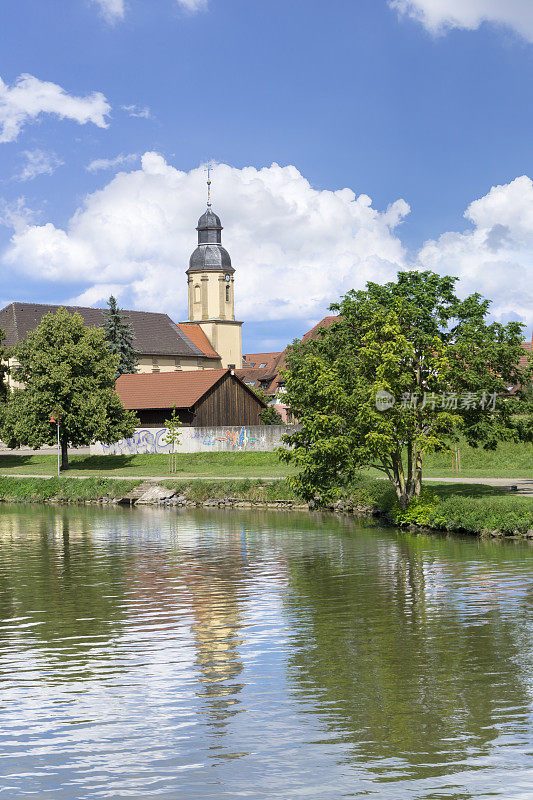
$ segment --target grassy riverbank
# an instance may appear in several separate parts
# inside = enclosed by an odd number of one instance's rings
[[[460,449],[462,469],[460,474],[452,472],[451,454],[433,454],[426,457],[424,464],[424,477],[507,478],[532,478],[533,444],[503,443],[494,453],[462,445]],[[217,452],[212,453],[178,454],[178,470],[175,477],[182,478],[284,478],[294,473],[294,467],[280,462],[276,453],[254,452]],[[108,456],[94,456],[71,454],[68,474],[72,476],[117,477],[169,477],[168,456],[164,454],[155,454]],[[56,475],[57,460],[54,454],[19,454],[15,451],[0,455],[0,474],[11,475],[24,474],[50,476]]]
[[[502,535],[525,534],[533,529],[533,497],[523,497],[510,494],[508,490],[481,484],[447,484],[432,483],[425,486],[419,500],[412,503],[407,510],[402,511],[398,506],[393,488],[388,482],[362,477],[350,493],[347,503],[372,508],[386,515],[395,524],[412,524],[439,530],[476,533],[481,534],[496,532]]]
[[[85,480],[71,479],[63,477],[41,478],[28,478],[6,477],[0,476],[0,501],[7,502],[44,502],[50,500],[77,502],[121,497],[132,491],[139,482],[129,480],[109,480],[92,477]]]
[[[393,490],[389,483],[363,475],[339,505],[336,510],[372,512],[384,515],[394,524],[412,524],[440,530],[505,535],[524,535],[533,530],[533,498],[515,496],[499,488],[483,485],[459,484],[432,484],[424,488],[422,497],[405,511],[398,508]],[[0,500],[7,502],[81,502],[101,500],[111,502],[128,494],[140,483],[134,480],[109,480],[91,477],[86,480],[71,478],[34,478],[0,477]],[[294,492],[286,480],[268,481],[245,479],[179,481],[166,479],[159,484],[173,490],[182,502],[203,504],[218,501],[230,505],[241,502],[255,504],[288,503],[301,505],[301,499]]]

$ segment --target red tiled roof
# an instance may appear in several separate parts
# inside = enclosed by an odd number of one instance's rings
[[[200,326],[200,325],[193,323],[178,323],[177,326],[191,341],[197,347],[202,351],[204,355],[214,358],[220,358],[219,354],[215,351],[206,335]]]
[[[528,365],[528,358],[527,354],[533,350],[533,339],[531,342],[525,341],[521,344],[526,352],[519,360],[519,367],[524,370]]]
[[[116,390],[125,408],[130,410],[170,408],[175,404],[177,408],[190,408],[211,388],[225,375],[231,371],[225,369],[201,370],[138,374],[126,374],[119,377],[116,383]]]
[[[321,328],[329,328],[334,322],[338,321],[339,317],[334,315],[331,315],[324,318],[319,322],[310,330],[302,336],[302,342],[306,342],[310,340],[318,337],[318,333]]]
[[[318,338],[320,329],[328,328],[336,321],[338,321],[339,317],[334,315],[331,315],[324,318],[302,336],[301,342],[306,342]],[[287,350],[284,350],[278,359],[276,365],[275,374],[270,384],[266,390],[267,394],[274,396],[276,395],[280,386],[279,374],[286,366],[286,358],[285,358]]]
[[[274,353],[261,353],[247,354],[243,355],[243,368],[259,368],[262,363],[266,366],[261,368],[266,369],[272,368],[274,364],[282,353],[276,352]]]

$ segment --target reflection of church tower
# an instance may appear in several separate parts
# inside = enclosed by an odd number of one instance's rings
[[[214,348],[220,354],[223,367],[242,368],[242,322],[235,321],[234,304],[234,271],[229,254],[221,243],[221,233],[222,229],[220,218],[211,210],[210,193],[211,182],[208,178],[208,198],[207,209],[198,222],[198,246],[191,256],[187,272],[188,278],[188,293],[189,321],[199,324]]]

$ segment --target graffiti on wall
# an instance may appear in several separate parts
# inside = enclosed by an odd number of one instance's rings
[[[242,448],[253,442],[264,442],[266,437],[259,437],[248,433],[245,427],[243,427],[238,431],[233,431],[227,430],[223,436],[216,436],[213,434],[204,435],[202,445],[209,447],[213,447],[218,442],[223,442],[228,443],[235,447]]]
[[[168,453],[169,445],[166,441],[166,435],[167,429],[161,429],[154,432],[149,430],[137,430],[132,438],[123,439],[111,445],[102,444],[103,454],[127,455],[138,455],[148,453]]]
[[[167,428],[155,430],[142,429],[136,431],[133,437],[121,440],[111,445],[101,444],[103,454],[124,455],[137,455],[149,453],[168,453],[170,445],[166,440]],[[211,448],[220,442],[238,449],[245,449],[249,444],[266,442],[266,437],[254,435],[243,426],[237,430],[226,430],[224,434],[220,436],[200,430],[195,430],[190,437],[183,431],[184,439],[200,439],[202,447]]]

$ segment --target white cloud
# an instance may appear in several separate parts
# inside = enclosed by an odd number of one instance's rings
[[[124,0],[91,0],[98,5],[103,16],[107,21],[112,23],[124,18],[125,12],[125,5]]]
[[[118,299],[124,290],[124,286],[117,284],[107,283],[109,284],[98,284],[91,287],[75,297],[71,298],[68,302],[69,305],[88,306],[92,306],[103,301],[107,301],[111,295]]]
[[[25,205],[25,198],[21,197],[9,203],[0,197],[0,225],[13,229],[15,233],[24,231],[30,225],[34,224],[35,214]]]
[[[494,301],[491,310],[494,316],[502,321],[518,318],[529,324],[533,324],[533,182],[525,175],[505,185],[493,187],[488,194],[472,203],[464,214],[474,227],[464,232],[447,232],[437,240],[427,242],[419,253],[419,264],[442,274],[453,274],[459,277],[462,294],[478,291],[484,296]]]
[[[479,292],[493,301],[492,312],[501,321],[516,318],[533,324],[533,182],[525,176],[493,189],[470,205],[465,214],[469,224],[465,231],[444,233],[439,239],[425,243],[415,259],[409,263],[396,229],[410,209],[405,200],[398,200],[382,213],[374,208],[369,197],[349,190],[329,191],[313,189],[294,166],[238,169],[220,163],[213,168],[214,206],[224,225],[223,239],[236,269],[237,315],[243,320],[320,319],[331,302],[351,288],[362,288],[369,279],[380,283],[394,278],[398,269],[414,266],[460,277],[459,293]],[[195,224],[205,205],[205,170],[201,167],[186,173],[173,168],[158,153],[145,153],[141,168],[117,174],[104,188],[88,195],[65,229],[51,223],[37,224],[23,202],[0,206],[0,221],[14,229],[10,243],[2,258],[4,269],[56,282],[81,284],[86,287],[76,300],[80,304],[98,303],[115,293],[124,307],[167,311],[175,320],[186,317],[186,267],[196,243]]]
[[[22,169],[15,177],[18,181],[29,181],[40,175],[51,175],[60,166],[65,163],[59,159],[55,153],[48,153],[39,149],[31,151],[23,151],[22,155],[25,157],[25,163]]]
[[[142,107],[135,105],[124,105],[120,107],[125,111],[128,112],[129,116],[135,118],[139,118],[150,119],[152,116],[150,108],[146,106]]]
[[[82,124],[90,122],[102,128],[106,128],[108,124],[106,118],[111,109],[103,94],[95,92],[86,97],[79,97],[68,94],[63,88],[56,84],[40,80],[30,74],[22,74],[10,88],[0,77],[0,142],[11,142],[16,140],[22,128],[27,122],[35,120],[42,114],[52,114],[64,119],[70,119]]]
[[[93,160],[86,168],[86,170],[93,173],[99,171],[113,169],[119,166],[126,166],[132,164],[139,159],[139,154],[119,154],[118,156],[112,159],[101,158]]]
[[[431,33],[439,33],[451,28],[459,28],[473,30],[479,28],[482,23],[487,22],[507,26],[528,40],[533,42],[533,3],[529,0],[389,0],[390,6],[422,23]]]
[[[317,317],[323,313],[331,301],[351,287],[363,287],[368,279],[380,281],[391,279],[404,261],[404,249],[394,230],[410,209],[401,199],[382,212],[375,210],[366,194],[357,196],[348,188],[335,192],[314,190],[294,166],[238,169],[221,164],[214,167],[213,182],[216,209],[225,227],[223,238],[237,271],[237,314],[247,320]],[[141,169],[116,175],[103,189],[88,196],[63,230],[50,222],[40,226],[29,222],[16,230],[3,260],[8,268],[53,281],[90,283],[91,297],[97,296],[101,284],[121,285],[123,306],[166,311],[176,319],[186,315],[186,267],[196,243],[195,224],[205,205],[205,172],[202,167],[187,173],[171,167],[158,153],[145,153]]]
[[[202,10],[207,7],[207,0],[177,0],[179,6],[190,12],[194,12]]]

